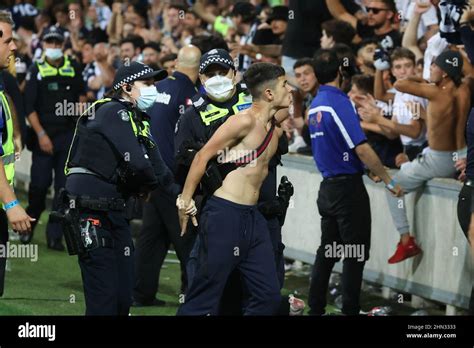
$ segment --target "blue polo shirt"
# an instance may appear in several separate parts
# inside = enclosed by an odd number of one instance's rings
[[[467,178],[474,181],[474,108],[472,108],[469,115],[466,127],[466,140],[468,149],[467,150],[467,155],[466,174]]]
[[[364,166],[354,151],[355,147],[368,140],[367,139],[361,127],[358,115],[348,96],[337,88],[324,85],[319,88],[317,96],[314,98],[309,111],[309,127],[312,145],[313,156],[319,170],[322,174],[324,178],[347,174],[354,174],[363,173]]]
[[[176,71],[166,79],[159,81],[156,85],[158,92],[158,96],[153,107],[148,112],[151,119],[150,124],[152,136],[157,143],[160,153],[168,168],[174,171],[174,136],[176,124],[181,115],[185,112],[186,108],[191,105],[191,99],[197,92],[195,86],[188,76],[182,73]]]

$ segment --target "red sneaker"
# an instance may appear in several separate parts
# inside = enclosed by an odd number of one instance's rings
[[[406,259],[417,255],[421,253],[422,251],[420,247],[416,244],[415,238],[411,236],[407,244],[404,245],[400,242],[398,243],[397,248],[394,254],[388,260],[388,264],[393,264],[398,263]]]

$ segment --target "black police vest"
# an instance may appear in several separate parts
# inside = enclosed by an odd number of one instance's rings
[[[72,128],[75,115],[70,113],[78,109],[75,104],[79,100],[77,84],[76,72],[69,57],[64,55],[62,65],[58,68],[51,66],[46,60],[35,62],[38,71],[37,76],[29,76],[29,78],[38,80],[38,89],[37,93],[38,99],[38,107],[37,111],[41,120],[42,124],[49,125],[67,126]]]
[[[209,98],[198,94],[191,99],[192,105],[206,129],[206,141],[208,141],[219,127],[231,116],[250,107],[252,103],[252,98],[247,89],[245,84],[241,83],[236,85],[236,92],[237,100],[233,103],[218,103],[225,106],[218,106],[212,102]]]
[[[116,184],[118,180],[118,170],[124,162],[123,156],[116,149],[99,131],[91,129],[86,126],[87,117],[81,117],[77,123],[75,135],[69,151],[69,157],[66,163],[65,170],[65,174],[68,175],[71,168],[79,167],[90,171],[110,183]],[[90,108],[95,108],[95,115],[100,107],[106,103],[119,103],[123,108],[123,113],[128,114],[128,118],[131,124],[136,137],[140,137],[149,141],[155,145],[151,136],[149,124],[146,120],[138,124],[134,119],[134,111],[127,105],[122,103],[116,99],[108,98],[96,101]],[[83,116],[88,115],[89,109],[83,113]]]

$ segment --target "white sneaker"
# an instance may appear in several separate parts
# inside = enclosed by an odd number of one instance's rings
[[[300,148],[306,146],[306,144],[302,136],[298,135],[297,135],[294,140],[292,144],[289,146],[288,151],[291,153],[296,153],[298,148]]]

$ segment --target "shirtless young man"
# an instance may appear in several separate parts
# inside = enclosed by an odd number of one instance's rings
[[[397,81],[394,86],[398,91],[418,96],[429,100],[427,110],[427,135],[429,148],[422,158],[416,159],[403,165],[400,171],[394,176],[394,180],[400,185],[405,193],[414,191],[423,185],[429,180],[436,177],[453,177],[456,172],[455,164],[460,147],[464,147],[464,140],[458,135],[464,132],[460,129],[465,126],[466,117],[469,110],[470,99],[466,95],[466,88],[461,83],[463,62],[462,55],[457,52],[448,50],[440,54],[431,66],[431,74],[430,79],[432,83],[427,83],[419,78],[409,78]],[[399,198],[387,195],[390,211],[395,225],[401,237],[394,255],[387,261],[392,264],[400,262],[421,252],[414,238],[409,232],[409,228],[404,201],[400,205]]]
[[[223,181],[222,185],[207,202],[201,216],[199,237],[192,252],[197,254],[198,265],[192,282],[189,286],[183,305],[178,309],[178,315],[217,315],[221,296],[228,277],[233,269],[238,268],[250,295],[244,310],[244,315],[272,315],[277,312],[281,299],[273,253],[266,222],[257,209],[260,187],[268,172],[268,164],[277,149],[278,141],[283,132],[279,125],[287,116],[288,112],[277,112],[290,106],[291,98],[291,88],[287,83],[284,70],[279,66],[268,63],[258,63],[251,66],[244,75],[244,79],[253,97],[253,103],[251,107],[228,119],[196,155],[187,177],[183,192],[178,201],[181,229],[185,232],[192,206],[192,198],[195,190],[205,172],[209,161],[217,157],[221,158],[224,150],[237,164],[242,154],[249,154],[253,162],[230,172]]]

